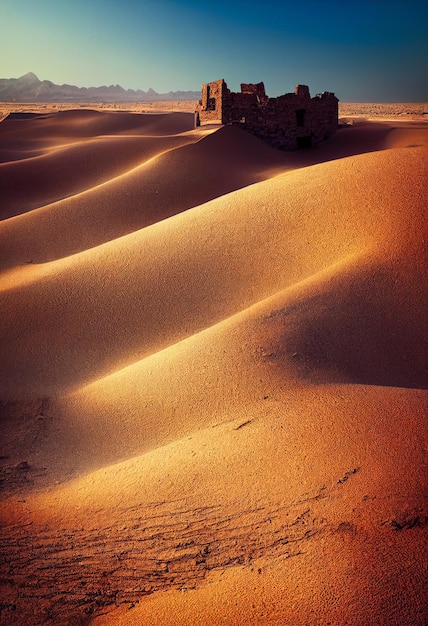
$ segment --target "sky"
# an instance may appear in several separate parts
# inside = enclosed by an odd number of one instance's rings
[[[16,78],[31,71],[41,79],[87,87],[116,84],[126,88],[147,90],[151,88],[160,93],[179,90],[200,90],[201,84],[224,77],[231,91],[239,91],[240,83],[264,82],[267,94],[273,97],[293,90],[296,83],[309,85],[312,95],[325,91],[333,91],[342,102],[409,102],[428,101],[428,2],[420,0],[362,0],[358,2],[331,0],[258,1],[254,0],[182,0],[0,0],[0,78]]]

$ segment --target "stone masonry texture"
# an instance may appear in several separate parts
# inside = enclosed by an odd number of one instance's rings
[[[273,147],[285,150],[292,150],[303,147],[308,147],[331,136],[338,129],[338,100],[333,92],[324,92],[311,98],[307,85],[296,85],[294,93],[288,93],[272,99],[266,95],[263,82],[255,84],[241,84],[241,91],[236,93],[229,90],[224,79],[202,85],[201,99],[196,110],[196,119],[198,124],[229,124],[236,125],[253,134]]]

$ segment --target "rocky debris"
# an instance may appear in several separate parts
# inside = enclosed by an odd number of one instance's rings
[[[411,529],[417,527],[423,527],[427,525],[428,521],[428,517],[421,515],[413,515],[405,514],[395,519],[391,519],[391,526],[394,530],[399,531]]]
[[[343,477],[339,478],[337,482],[339,484],[343,484],[348,480],[350,476],[354,475],[358,472],[359,472],[361,468],[359,467],[358,467],[346,472]]]

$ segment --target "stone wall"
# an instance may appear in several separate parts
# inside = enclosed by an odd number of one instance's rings
[[[294,93],[285,94],[276,98],[269,98],[265,93],[264,83],[242,84],[240,93],[230,92],[224,80],[222,79],[202,86],[202,97],[196,113],[201,124],[216,123],[237,125],[260,138],[271,146],[287,150],[291,150],[301,147],[306,147],[330,137],[338,128],[338,100],[333,93],[325,92],[311,99],[308,86],[297,85]]]
[[[224,109],[228,102],[230,97],[230,92],[224,80],[220,78],[220,80],[203,85],[200,103],[197,108],[197,112],[201,123],[226,123],[225,118]]]

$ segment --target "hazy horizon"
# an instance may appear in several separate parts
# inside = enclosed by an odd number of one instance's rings
[[[428,18],[428,7],[420,1],[406,3],[380,0],[372,2],[347,3],[331,0],[322,3],[306,0],[301,3],[243,0],[230,3],[220,0],[213,6],[188,0],[137,1],[133,0],[93,0],[90,4],[80,0],[66,1],[60,5],[50,0],[0,0],[2,19],[0,26],[3,53],[0,58],[0,78],[17,78],[29,72],[35,73],[39,79],[85,87],[120,84],[125,89],[154,90],[159,93],[174,91],[198,91],[202,83],[224,78],[231,90],[238,90],[241,82],[264,82],[268,95],[275,96],[291,91],[296,83],[308,84],[313,95],[322,91],[334,91],[342,102],[428,102],[428,84],[420,79],[426,74],[428,47],[425,28]]]

